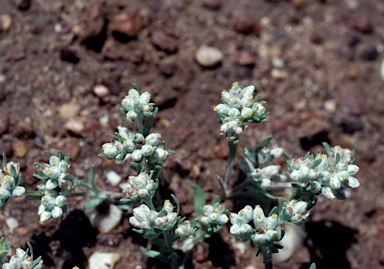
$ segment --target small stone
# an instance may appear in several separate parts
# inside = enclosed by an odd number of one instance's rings
[[[218,49],[214,47],[202,46],[196,51],[195,58],[196,60],[201,66],[206,67],[213,67],[220,63],[222,61],[223,57],[223,53]]]
[[[339,105],[340,111],[353,116],[360,116],[363,114],[364,110],[364,109],[363,105],[358,97],[354,95],[349,95],[341,98]]]
[[[93,91],[96,96],[100,98],[104,98],[110,94],[109,90],[106,86],[102,85],[99,84],[94,87]]]
[[[112,171],[107,172],[106,174],[107,182],[112,186],[118,186],[118,185],[121,181],[121,176],[119,174],[112,170]]]
[[[284,67],[284,60],[278,57],[273,57],[272,59],[272,63],[273,67],[278,68],[280,69]]]
[[[172,54],[176,52],[178,48],[178,45],[176,40],[174,37],[167,35],[164,33],[160,31],[153,31],[151,35],[151,40],[152,44],[161,50],[166,52]]]
[[[77,135],[81,135],[83,132],[85,127],[82,121],[76,118],[70,118],[65,124],[65,128],[70,131]]]
[[[344,119],[340,122],[339,126],[342,128],[343,133],[352,134],[356,132],[357,131],[362,131],[364,128],[364,124],[362,120],[360,119],[352,120]]]
[[[68,46],[67,46],[63,48],[62,48],[60,52],[60,59],[63,61],[68,62],[73,64],[77,64],[80,60],[80,59],[77,55],[76,51],[72,48]]]
[[[308,0],[291,0],[291,3],[294,8],[299,9],[303,8],[306,5],[307,1]]]
[[[328,100],[324,102],[323,106],[326,111],[332,113],[336,111],[337,103],[337,101],[332,99],[333,100]]]
[[[355,56],[354,55],[353,49],[352,51],[349,47],[341,47],[338,51],[339,56],[342,60],[343,59],[350,61],[354,60]]]
[[[113,269],[116,263],[120,258],[120,255],[116,253],[96,252],[89,257],[88,263],[89,269]]]
[[[352,16],[347,22],[349,26],[353,29],[365,34],[367,34],[372,33],[374,29],[373,26],[368,18],[366,17],[356,16]]]
[[[29,9],[31,5],[32,1],[33,0],[17,0],[17,5],[18,9],[24,11]]]
[[[286,71],[274,68],[273,70],[272,68],[271,75],[272,77],[278,79],[284,79],[288,77],[288,73]]]
[[[287,260],[295,254],[302,245],[306,234],[305,233],[303,226],[298,226],[292,223],[286,223],[282,226],[286,232],[285,236],[283,238],[279,243],[284,247],[278,251],[280,252],[273,254],[274,259],[279,262],[282,262]]]
[[[172,76],[177,67],[176,58],[173,56],[171,56],[164,59],[162,59],[159,65],[159,69],[162,74],[167,77]]]
[[[234,18],[232,23],[232,27],[236,32],[244,34],[253,34],[258,36],[260,33],[260,28],[259,24],[255,21],[255,16],[252,14],[238,13]]]
[[[380,71],[381,78],[384,80],[384,59],[383,59],[381,64]]]
[[[109,27],[109,29],[113,32],[117,33],[122,34],[128,37],[132,37],[136,36],[143,26],[144,25],[144,21],[138,9],[134,8],[126,8],[114,16],[111,21]]]
[[[12,218],[14,217],[10,217],[6,219],[6,225],[8,226],[9,230],[13,232],[17,227],[18,229],[19,224],[17,220],[18,219]]]
[[[372,61],[376,59],[379,55],[379,53],[376,48],[377,47],[368,47],[363,49],[360,55],[361,59],[368,61]]]
[[[256,61],[255,56],[251,51],[247,50],[240,50],[235,53],[233,57],[234,62],[240,65],[245,66],[254,66]]]
[[[64,122],[70,119],[71,118],[75,117],[78,113],[80,109],[80,107],[78,104],[72,103],[65,103],[59,107],[59,115],[62,121]]]
[[[213,10],[216,10],[220,8],[222,4],[222,0],[202,0],[203,6]]]
[[[7,131],[9,127],[9,118],[6,114],[0,113],[0,135],[1,135]]]
[[[318,32],[315,31],[310,34],[310,39],[312,43],[317,44],[322,44],[323,42],[323,36]]]
[[[97,228],[100,232],[107,233],[111,232],[112,230],[118,226],[121,220],[123,211],[116,206],[112,204],[110,205],[109,206],[109,210],[104,214],[98,212],[96,208],[91,209],[86,212],[86,214],[88,217],[93,227]]]
[[[12,22],[12,17],[8,14],[1,14],[0,17],[0,33],[3,32],[5,32],[9,30],[11,26]]]
[[[21,158],[25,156],[27,152],[27,148],[24,142],[20,140],[19,140],[12,143],[12,148],[15,156]]]

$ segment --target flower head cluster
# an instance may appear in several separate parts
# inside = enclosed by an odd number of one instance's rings
[[[43,267],[43,262],[40,257],[34,261],[32,257],[28,255],[28,252],[21,249],[22,248],[17,248],[19,249],[16,249],[16,253],[10,258],[9,262],[2,265],[2,269],[42,269]]]
[[[100,155],[110,159],[115,159],[121,163],[129,153],[134,162],[140,163],[143,159],[143,158],[147,158],[149,162],[153,163],[162,164],[166,159],[170,152],[168,150],[164,150],[162,146],[164,143],[160,139],[162,134],[158,133],[150,133],[145,137],[140,133],[131,131],[127,128],[119,126],[115,136],[115,141],[111,143],[107,143],[102,146],[102,155]]]
[[[267,163],[277,159],[281,157],[284,151],[284,149],[280,147],[271,148],[265,147],[263,147],[257,154],[257,160],[259,165],[263,165]]]
[[[288,162],[291,171],[290,171],[289,176],[298,183],[303,190],[315,194],[322,193],[327,198],[333,200],[346,198],[343,190],[345,188],[356,188],[360,185],[358,181],[354,176],[358,172],[359,167],[353,164],[353,154],[350,150],[342,148],[338,146],[331,148],[326,143],[327,154],[307,155],[305,158],[293,159]]]
[[[285,180],[285,175],[279,173],[280,171],[280,165],[271,165],[261,168],[257,168],[252,171],[249,175],[251,179],[255,182],[260,184],[260,188],[264,190],[268,189],[271,185],[273,180],[279,182]]]
[[[257,102],[257,98],[254,97],[254,91],[255,87],[251,85],[242,89],[236,81],[229,91],[222,91],[222,103],[214,107],[214,111],[216,111],[221,123],[221,133],[231,140],[237,140],[239,134],[247,127],[246,123],[257,123],[265,121],[267,114],[264,106],[265,102]]]
[[[127,200],[132,201],[137,199],[142,198],[142,199],[146,197],[152,198],[155,193],[158,186],[158,180],[153,180],[150,174],[149,176],[146,172],[142,172],[137,176],[129,176],[128,182],[125,184],[121,184],[121,186],[125,195]]]
[[[164,203],[163,208],[159,212],[150,209],[147,205],[143,204],[133,209],[133,216],[129,218],[129,222],[135,227],[138,228],[137,232],[143,233],[146,237],[150,238],[154,238],[157,234],[158,230],[164,231],[170,229],[175,226],[178,220],[177,213],[173,211],[173,206],[168,199]]]
[[[150,99],[151,95],[147,92],[140,94],[136,86],[134,84],[134,88],[130,90],[128,94],[122,101],[121,106],[122,104],[121,111],[127,116],[127,120],[131,122],[137,121],[139,117],[143,115],[147,117],[151,116],[158,111],[156,107],[155,108],[153,103],[150,103]]]
[[[202,223],[207,226],[213,224],[217,224],[222,225],[228,222],[230,220],[229,219],[226,213],[226,208],[224,204],[216,203],[213,205],[205,205],[202,210],[202,214],[203,214],[200,219],[201,223]]]
[[[48,193],[41,198],[41,203],[38,210],[38,215],[40,215],[40,221],[38,222],[42,223],[52,218],[59,218],[63,216],[65,214],[66,210],[66,197],[65,197],[61,195],[55,196],[49,194],[53,192],[46,191]]]
[[[196,225],[194,225],[191,221],[187,220],[184,221],[179,223],[176,229],[175,230],[175,234],[180,237],[182,238],[189,237],[195,233],[197,229]]]
[[[20,183],[21,176],[20,171],[20,166],[18,163],[10,162],[6,163],[6,159],[5,161],[6,165],[1,169],[0,170],[0,209],[10,197],[19,197],[25,194],[25,188],[17,185]]]
[[[49,163],[44,165],[41,170],[45,175],[46,179],[45,188],[49,190],[52,190],[59,186],[60,188],[65,189],[70,189],[72,185],[67,179],[69,175],[68,171],[69,167],[69,157],[65,157],[60,153],[59,156],[51,155],[49,159]]]
[[[291,222],[297,225],[301,225],[303,221],[305,221],[309,214],[308,209],[307,211],[308,206],[308,202],[295,200],[294,199],[287,202],[289,203],[284,203],[283,208],[283,217],[286,221]]]
[[[277,212],[270,214],[270,216],[266,217],[262,208],[258,205],[253,209],[248,205],[241,210],[240,210],[238,214],[234,213],[231,213],[231,221],[232,225],[230,229],[230,233],[236,235],[241,241],[252,240],[253,242],[263,254],[268,256],[271,252],[275,252],[274,242],[282,239],[283,233],[279,234],[275,229],[282,223]],[[253,219],[253,227],[249,224]]]

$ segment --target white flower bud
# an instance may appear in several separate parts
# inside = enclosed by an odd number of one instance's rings
[[[141,149],[141,151],[144,157],[145,156],[151,156],[155,150],[155,147],[150,145],[143,145]]]
[[[60,161],[58,157],[53,155],[53,157],[52,155],[49,159],[49,164],[52,166],[56,166]]]
[[[228,112],[228,115],[231,119],[235,119],[239,118],[240,114],[241,114],[239,110],[236,108],[230,108]]]
[[[244,107],[241,111],[241,116],[243,119],[247,119],[251,117],[252,117],[253,113],[252,109],[248,108],[249,107]]]
[[[49,220],[52,216],[51,212],[47,211],[45,211],[41,213],[40,216],[40,223],[42,223]]]
[[[56,197],[55,200],[55,204],[60,207],[62,207],[66,205],[66,197],[62,196],[64,195],[60,195]]]
[[[51,213],[52,213],[52,217],[54,218],[58,218],[62,217],[64,213],[62,208],[57,206],[55,207],[54,207]]]
[[[352,176],[356,174],[359,170],[359,167],[357,165],[353,165],[351,164],[347,166],[347,170],[349,175]]]
[[[139,98],[140,102],[144,104],[145,104],[149,103],[150,99],[151,96],[149,92],[144,92],[144,94],[143,92]]]
[[[321,190],[321,192],[326,198],[331,200],[335,200],[337,199],[335,195],[333,193],[331,188],[329,187],[323,187]]]
[[[24,195],[25,193],[25,188],[21,186],[16,186],[14,190],[12,192],[12,196],[15,197],[20,197]]]
[[[150,134],[145,138],[146,144],[150,145],[155,146],[159,143],[159,139],[161,138],[161,134],[159,133],[152,133]]]
[[[0,199],[7,199],[11,197],[12,196],[11,192],[3,187],[0,187]]]
[[[133,151],[131,156],[134,162],[141,162],[143,157],[142,151],[140,150],[135,150]]]
[[[137,120],[138,116],[137,113],[132,110],[131,110],[127,113],[126,117],[129,122],[133,122]]]
[[[335,190],[340,188],[341,186],[341,182],[340,182],[338,173],[335,173],[331,176],[329,184],[332,189],[336,189]]]
[[[356,188],[360,186],[360,185],[359,181],[355,178],[350,176],[346,182],[346,185],[351,188]]]
[[[118,153],[116,148],[114,144],[112,143],[106,143],[102,146],[102,150],[104,154],[107,158],[115,158]]]

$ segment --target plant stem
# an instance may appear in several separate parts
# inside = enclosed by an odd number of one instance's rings
[[[228,141],[229,152],[228,163],[226,171],[224,181],[225,187],[226,189],[228,184],[232,173],[233,169],[234,160],[236,155],[237,144],[236,144],[231,140]]]
[[[273,265],[271,260],[270,262],[266,262],[264,263],[265,269],[273,269]]]
[[[138,132],[142,134],[143,134],[143,115],[140,113],[138,113],[137,123],[138,125]]]

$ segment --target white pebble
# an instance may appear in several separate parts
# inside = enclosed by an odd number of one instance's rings
[[[10,231],[12,231],[17,228],[18,228],[19,224],[17,220],[18,219],[12,218],[14,217],[10,217],[6,219],[6,224],[8,227]]]
[[[109,89],[106,86],[102,85],[96,85],[93,90],[94,94],[100,98],[102,98],[108,96],[110,92],[109,93]]]
[[[201,66],[206,67],[212,67],[221,62],[223,58],[223,53],[218,49],[214,47],[202,46],[196,51],[195,58],[196,60]]]
[[[382,79],[384,80],[384,58],[381,64],[380,73]]]
[[[121,179],[121,176],[117,173],[114,171],[110,171],[106,173],[107,181],[111,186],[116,186],[120,183]]]
[[[324,102],[323,106],[324,108],[327,112],[331,112],[331,113],[336,111],[337,103],[337,101],[333,99],[332,100],[328,100]]]
[[[116,253],[94,252],[90,257],[88,261],[89,265],[89,269],[113,269],[114,267],[116,262],[120,259],[120,255]]]
[[[84,125],[80,120],[73,118],[71,118],[67,123],[66,121],[65,128],[68,130],[78,135],[81,135],[84,130]]]
[[[283,225],[286,232],[283,238],[280,242],[279,244],[283,246],[283,249],[280,249],[278,253],[273,255],[274,259],[279,262],[282,262],[288,260],[292,255],[298,251],[298,250],[302,245],[305,236],[305,232],[303,226],[298,226],[294,224],[290,223],[287,223]]]
[[[97,228],[100,232],[104,233],[108,233],[112,231],[114,228],[118,226],[121,220],[123,211],[116,206],[112,204],[111,203],[108,213],[104,214],[99,214],[96,208],[91,209],[86,212],[86,214],[88,217],[93,227]]]

